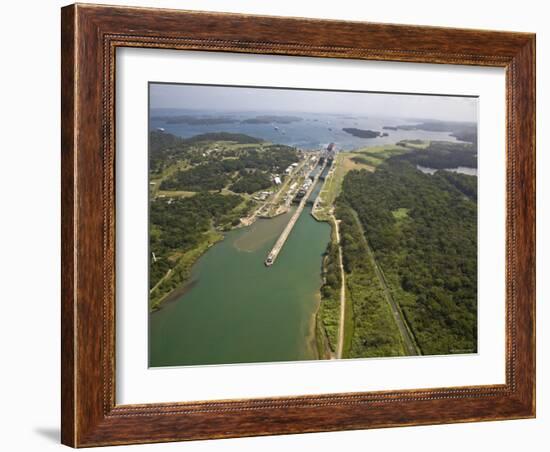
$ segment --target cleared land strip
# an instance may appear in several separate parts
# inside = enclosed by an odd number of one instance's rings
[[[369,257],[374,266],[375,272],[383,288],[385,297],[391,308],[392,313],[401,335],[402,336],[406,351],[408,356],[415,355],[421,355],[421,352],[407,324],[403,314],[398,304],[393,297],[382,271],[367,240],[363,226],[360,221],[356,212],[352,209],[354,217],[362,232],[362,238],[368,251]]]
[[[344,337],[345,321],[345,307],[346,301],[345,296],[346,290],[345,273],[343,265],[343,253],[340,240],[339,227],[338,221],[332,214],[332,218],[334,222],[336,240],[338,247],[338,262],[340,270],[341,276],[340,301],[340,321],[338,331],[338,339],[336,359],[341,359],[343,354]]]

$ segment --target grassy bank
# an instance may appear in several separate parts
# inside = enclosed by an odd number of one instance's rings
[[[353,324],[353,333],[348,336],[348,341],[345,357],[354,358],[364,357],[399,356],[405,355],[401,335],[391,312],[391,308],[384,298],[383,287],[376,274],[373,262],[369,259],[364,259],[368,254],[366,243],[361,230],[350,207],[339,201],[336,213],[340,223],[346,278],[347,294],[346,298],[353,307],[353,318],[346,319],[347,323]]]
[[[319,307],[318,316],[325,331],[331,351],[336,352],[339,331],[340,313],[340,293],[342,281],[338,264],[338,246],[336,241],[335,226],[332,221],[330,223],[332,228],[331,239],[328,245],[323,259],[322,272],[323,283],[321,287],[321,302]]]
[[[331,359],[334,352],[331,347],[329,338],[326,330],[319,310],[315,317],[315,335],[318,357],[319,360]]]

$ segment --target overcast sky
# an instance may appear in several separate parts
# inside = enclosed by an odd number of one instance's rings
[[[477,98],[424,95],[369,93],[354,93],[338,91],[318,91],[260,88],[160,84],[150,84],[150,108],[175,108],[205,110],[216,110],[220,112],[244,112],[249,111],[326,113],[349,114],[373,116],[450,120],[461,121],[477,121]]]

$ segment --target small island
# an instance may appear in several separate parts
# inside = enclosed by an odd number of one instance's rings
[[[384,134],[384,135],[380,132],[371,130],[367,130],[356,128],[343,128],[342,130],[345,132],[357,137],[364,138],[376,138],[382,136],[387,136],[387,134]]]

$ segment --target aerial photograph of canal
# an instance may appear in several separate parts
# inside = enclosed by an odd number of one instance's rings
[[[463,354],[477,353],[477,277],[478,97],[463,96],[163,83],[149,83],[149,273],[149,367],[158,367]]]

